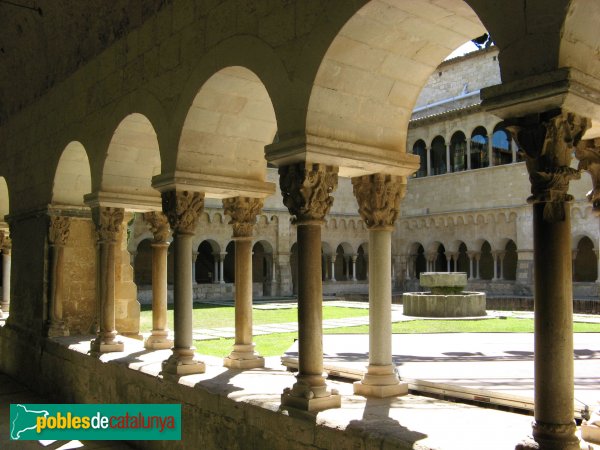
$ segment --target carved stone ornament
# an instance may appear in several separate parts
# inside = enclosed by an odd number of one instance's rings
[[[162,193],[162,204],[163,210],[173,231],[180,234],[194,234],[195,229],[200,215],[204,207],[204,193],[185,191],[177,191],[173,190]]]
[[[117,241],[124,218],[124,208],[104,207],[100,206],[92,208],[92,218],[96,227],[97,235],[99,241]]]
[[[143,214],[144,221],[148,224],[151,231],[153,235],[155,243],[164,243],[168,242],[169,235],[170,231],[168,220],[164,214],[160,212],[148,212]]]
[[[293,217],[293,223],[299,223],[315,221],[322,222],[334,202],[330,194],[337,188],[338,178],[338,168],[321,164],[298,163],[279,168],[280,184],[284,203]]]
[[[62,246],[66,245],[66,242],[69,236],[71,220],[70,217],[62,216],[51,216],[50,220],[48,238],[50,245]]]
[[[587,198],[592,204],[593,211],[596,215],[600,215],[600,137],[592,140],[581,141],[577,147],[575,154],[576,157],[579,161],[578,169],[587,171],[590,175],[592,180],[592,190],[587,193]]]
[[[506,126],[519,147],[526,153],[526,165],[530,179],[532,196],[528,198],[528,203],[545,203],[543,216],[545,221],[552,222],[562,221],[565,217],[565,202],[573,200],[572,196],[567,193],[570,180],[580,179],[580,171],[570,167],[572,153],[583,135],[590,125],[589,119],[570,113],[558,110],[554,110],[543,114],[507,121]]]
[[[263,199],[244,197],[236,197],[223,199],[223,205],[225,214],[230,216],[232,220],[228,223],[233,226],[233,237],[251,237],[253,232],[253,228],[256,222],[256,218],[262,209],[264,203]]]
[[[392,229],[399,214],[400,200],[404,197],[406,185],[402,183],[401,177],[383,174],[375,174],[352,178],[353,191],[359,206],[359,214],[364,221],[368,229]]]

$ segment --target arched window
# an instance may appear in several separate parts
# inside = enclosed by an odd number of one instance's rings
[[[450,161],[452,169],[452,172],[456,172],[466,170],[467,166],[466,139],[465,134],[459,131],[454,133],[451,139],[450,150]]]
[[[445,248],[441,243],[438,247],[437,252],[437,256],[435,262],[435,271],[438,272],[446,272],[448,268],[447,259],[446,255],[445,254]]]
[[[151,239],[145,239],[138,244],[134,261],[134,278],[135,284],[139,286],[144,285],[152,285],[152,256]]]
[[[413,146],[413,154],[420,156],[420,165],[419,169],[416,173],[415,177],[422,177],[427,175],[427,158],[426,145],[423,140],[418,140]]]
[[[462,272],[466,273],[468,278],[471,276],[470,271],[470,267],[469,258],[467,252],[467,246],[462,242],[459,247],[459,251],[457,259],[457,263],[456,272]]]
[[[214,282],[218,281],[218,270],[215,270],[216,267],[215,262],[216,245],[206,240],[201,242],[197,250],[198,254],[196,260],[196,268],[195,272],[196,278],[196,282],[200,284],[214,283]]]
[[[479,126],[473,132],[471,138],[470,154],[471,160],[471,168],[474,169],[481,168],[489,166],[488,149],[488,138],[486,128]]]
[[[497,126],[492,137],[492,152],[493,164],[494,166],[512,163],[513,161],[512,155],[511,140],[509,133],[501,126]]]
[[[597,258],[594,251],[594,244],[588,237],[584,237],[578,242],[573,270],[573,281],[580,282],[593,282],[597,280]]]
[[[516,280],[516,276],[518,257],[516,244],[511,240],[505,245],[505,253],[503,261],[503,274],[505,280]]]
[[[486,240],[481,247],[481,255],[479,264],[480,274],[480,278],[484,280],[492,280],[494,277],[494,258],[491,252],[491,246]]]
[[[363,245],[360,245],[357,251],[356,272],[356,278],[359,280],[366,280],[367,278],[368,269],[367,260],[365,256],[365,251]]]
[[[446,146],[444,138],[440,136],[437,136],[432,143],[430,152],[431,156],[431,174],[436,175],[443,174],[447,172],[446,158]]]

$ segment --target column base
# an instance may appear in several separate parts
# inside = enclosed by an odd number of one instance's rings
[[[69,336],[69,331],[65,324],[61,320],[60,322],[51,322],[47,324],[47,332],[46,330],[47,337],[54,337]]]
[[[264,358],[254,351],[255,344],[234,344],[232,352],[224,360],[224,366],[230,368],[243,369],[247,369],[264,367]]]
[[[376,397],[380,398],[407,395],[408,393],[408,383],[401,383],[396,373],[394,365],[369,365],[367,371],[362,380],[353,384],[355,394],[370,397]]]
[[[265,367],[265,363],[264,358],[260,356],[256,356],[251,359],[235,359],[230,356],[224,358],[224,367],[235,369],[246,369],[261,368]]]
[[[203,373],[205,372],[205,366],[204,362],[195,359],[195,354],[193,349],[179,348],[174,348],[173,353],[169,358],[162,363],[162,371],[163,375],[180,377],[181,376]]]
[[[169,339],[167,331],[155,331],[153,330],[151,335],[144,341],[144,347],[147,349],[152,350],[171,349],[173,346],[173,340]]]
[[[93,355],[97,355],[105,353],[118,352],[124,352],[124,343],[113,339],[109,341],[99,336],[91,342],[90,349],[90,353]]]
[[[328,409],[341,407],[341,397],[336,389],[329,391],[324,383],[322,376],[306,376],[299,375],[298,380],[292,388],[286,388],[281,396],[281,402],[282,406],[295,408],[306,411],[320,411]],[[318,383],[319,381],[324,384],[315,384],[315,380]]]
[[[575,434],[576,430],[576,423],[568,424],[551,424],[534,422],[533,427],[533,439],[527,438],[516,446],[514,450],[581,450],[581,443]]]
[[[3,302],[1,303],[0,304],[0,308],[5,316],[8,316],[9,311],[10,307],[10,303],[7,303]]]

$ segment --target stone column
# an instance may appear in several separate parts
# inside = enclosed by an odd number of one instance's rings
[[[473,261],[475,254],[474,252],[467,252],[467,254],[469,261],[469,276],[468,278],[469,280],[474,279],[474,274],[473,270],[474,269],[473,262]]]
[[[427,167],[427,176],[430,176],[431,174],[431,148],[426,148]]]
[[[357,256],[359,255],[354,254],[350,256],[352,264],[352,281],[357,281],[356,272],[356,268]]]
[[[219,283],[220,278],[219,277],[219,264],[220,258],[218,253],[213,253],[214,267],[213,278],[212,282],[215,283]]]
[[[475,256],[476,265],[475,263],[476,273],[476,275],[474,279],[476,280],[480,280],[480,265],[481,253],[476,253]]]
[[[579,441],[575,434],[576,428],[574,417],[574,397],[572,303],[572,266],[570,260],[571,249],[570,204],[572,197],[568,193],[569,181],[580,177],[579,172],[570,167],[572,151],[589,125],[589,121],[570,113],[554,111],[508,122],[508,128],[519,147],[525,151],[532,195],[528,200],[533,210],[534,268],[535,287],[534,306],[535,315],[534,362],[535,368],[534,391],[534,412],[533,437],[537,443],[526,448],[555,449],[579,449]]]
[[[0,241],[0,245],[2,252],[3,274],[2,272],[3,282],[3,293],[1,305],[1,310],[4,315],[8,315],[10,308],[11,275],[11,257],[12,243],[8,233],[3,231]]]
[[[335,274],[335,261],[336,255],[334,252],[331,256],[330,254],[331,266],[331,281],[334,282],[336,281]]]
[[[466,142],[467,162],[467,170],[470,170],[471,168],[471,139],[468,137],[467,136]]]
[[[196,263],[199,252],[195,250],[193,251],[192,252],[192,283],[193,285],[197,284],[196,271]]]
[[[297,226],[298,296],[299,358],[299,366],[297,381],[291,389],[287,388],[282,395],[282,405],[294,407],[310,411],[314,411],[341,406],[341,398],[336,391],[329,391],[323,375],[322,326],[322,288],[320,260],[321,246],[321,227],[334,199],[330,195],[338,185],[337,167],[306,163],[303,162],[279,168],[280,186],[284,202]]]
[[[173,341],[168,338],[167,319],[167,312],[168,308],[167,301],[167,264],[169,241],[169,224],[165,215],[160,212],[150,212],[144,214],[144,220],[148,223],[153,234],[154,239],[151,245],[152,249],[152,320],[153,324],[151,335],[145,340],[144,345],[146,349],[167,349],[173,347]]]
[[[204,203],[204,193],[171,190],[162,193],[162,199],[163,211],[167,217],[173,233],[174,257],[174,345],[171,356],[163,363],[163,373],[173,376],[178,376],[205,372],[205,364],[195,358],[195,349],[193,345],[192,328],[193,302],[191,261],[192,247],[192,241],[198,219],[203,209]]]
[[[499,278],[500,280],[504,280],[504,266],[503,264],[506,253],[506,251],[500,251],[498,252],[499,262],[499,266],[500,271]]]
[[[51,216],[48,237],[51,257],[50,260],[50,274],[49,278],[50,286],[48,310],[47,336],[51,337],[60,336],[69,336],[69,331],[63,320],[63,296],[64,292],[63,279],[65,270],[64,263],[64,247],[69,236],[71,220],[69,217],[61,216]]]
[[[352,178],[353,190],[359,206],[359,212],[369,231],[369,252],[371,257],[369,285],[369,363],[366,373],[361,381],[354,384],[354,393],[360,395],[382,397],[404,395],[408,393],[408,385],[399,381],[392,358],[391,283],[391,236],[399,211],[400,201],[405,192],[406,185],[402,183],[401,177],[381,174]]]
[[[116,279],[115,268],[115,254],[119,236],[124,217],[124,210],[120,208],[98,206],[92,208],[92,217],[95,224],[98,238],[97,245],[97,281],[96,285],[97,295],[98,317],[97,321],[99,326],[97,337],[91,343],[91,353],[96,355],[107,352],[116,352],[124,350],[124,344],[116,339],[117,335],[115,324],[115,283]]]
[[[491,253],[493,257],[493,276],[492,280],[495,281],[499,280],[498,279],[498,261],[499,253],[496,251],[492,251]]]
[[[446,144],[445,146],[446,152],[446,160],[447,164],[446,173],[451,173],[452,171],[452,166],[450,156],[450,144]]]
[[[264,367],[264,359],[255,352],[252,336],[252,305],[253,301],[252,286],[252,236],[256,218],[263,206],[263,199],[241,197],[223,199],[224,212],[231,217],[230,223],[233,228],[233,236],[235,248],[235,341],[232,352],[224,359],[224,366],[229,368],[246,369]]]
[[[221,284],[225,284],[224,275],[224,261],[227,254],[226,252],[221,252],[219,255],[219,283]]]

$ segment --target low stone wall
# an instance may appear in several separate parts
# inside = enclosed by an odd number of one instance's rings
[[[534,311],[534,299],[531,297],[487,297],[487,309],[491,310],[510,311]],[[573,302],[573,309],[574,313],[585,314],[600,314],[600,299],[575,299]]]
[[[225,283],[223,284],[195,284],[193,287],[193,300],[196,302],[201,302],[214,300],[233,299],[235,294],[235,287],[234,283]],[[138,287],[138,301],[142,304],[150,305],[152,301],[152,287],[148,285],[143,285]],[[253,283],[253,297],[263,297],[263,283]],[[173,303],[173,286],[170,284],[167,294],[169,303]]]

